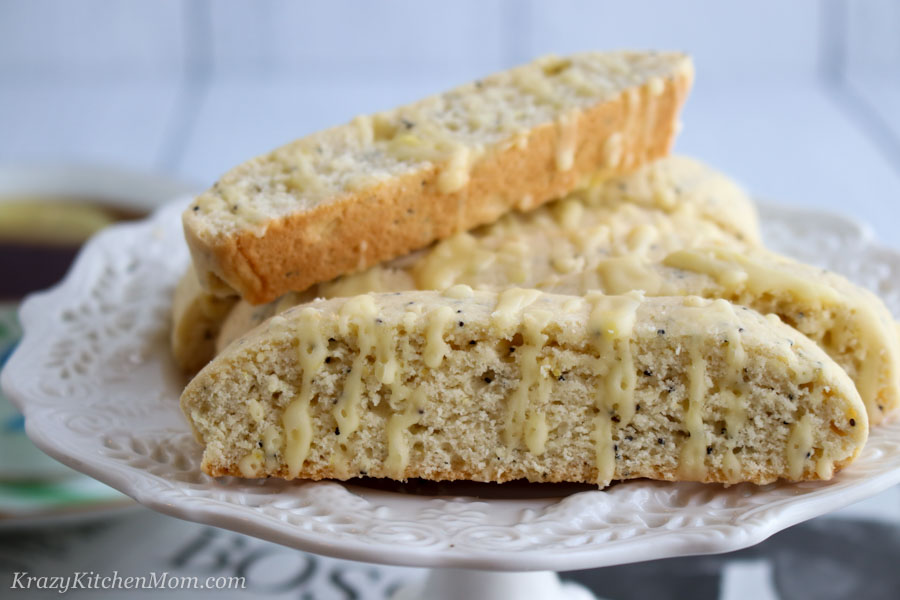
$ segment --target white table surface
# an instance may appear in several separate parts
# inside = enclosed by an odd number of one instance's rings
[[[232,165],[308,132],[422,96],[547,52],[562,53],[590,48],[653,47],[689,50],[697,62],[697,83],[687,105],[677,151],[695,155],[733,175],[757,196],[849,214],[871,223],[882,239],[897,244],[895,228],[900,222],[900,35],[900,3],[888,0],[853,3],[812,0],[721,3],[712,1],[607,3],[572,0],[431,3],[394,2],[390,8],[343,0],[326,3],[166,1],[147,5],[94,0],[75,3],[39,0],[0,4],[0,163],[93,162],[160,172],[206,186]]]

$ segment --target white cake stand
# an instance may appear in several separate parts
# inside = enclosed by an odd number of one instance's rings
[[[25,414],[27,433],[36,444],[55,458],[112,486],[153,509],[180,518],[223,527],[311,552],[360,561],[435,568],[422,587],[398,591],[398,599],[591,598],[584,588],[560,583],[553,572],[598,567],[667,557],[730,551],[754,544],[782,529],[862,499],[900,482],[900,421],[875,428],[861,457],[829,482],[731,486],[630,481],[602,491],[583,486],[539,485],[434,484],[393,489],[360,483],[213,480],[199,470],[200,449],[178,407],[178,398],[185,381],[172,363],[166,346],[172,288],[188,261],[178,216],[187,198],[163,208],[146,222],[107,229],[89,243],[62,285],[27,300],[20,313],[26,335],[1,376],[3,389]],[[766,241],[774,248],[843,273],[880,294],[895,314],[900,314],[900,254],[878,244],[866,229],[842,218],[798,210],[764,208]]]

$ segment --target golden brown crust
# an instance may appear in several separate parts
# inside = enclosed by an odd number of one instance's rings
[[[458,192],[445,194],[438,189],[438,167],[385,181],[381,185],[285,218],[269,225],[264,236],[248,231],[211,240],[201,239],[191,227],[184,227],[187,240],[197,264],[209,264],[220,271],[214,274],[254,305],[268,302],[287,292],[304,290],[312,285],[408,253],[457,232],[492,222],[513,208],[529,210],[583,185],[585,180],[603,169],[610,175],[628,172],[643,164],[668,154],[676,132],[678,115],[691,83],[691,72],[685,72],[666,80],[661,94],[648,84],[582,112],[578,127],[578,140],[572,168],[564,172],[556,168],[556,150],[561,140],[559,129],[551,123],[532,130],[525,149],[516,145],[490,154],[473,166],[468,184]],[[620,160],[610,159],[608,141],[612,135],[621,135]]]

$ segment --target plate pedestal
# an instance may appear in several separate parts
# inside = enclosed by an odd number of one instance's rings
[[[555,572],[549,571],[527,572],[522,573],[485,571],[465,569],[435,569],[430,571],[426,579],[422,582],[402,588],[395,593],[391,600],[471,600],[476,598],[480,600],[599,600],[583,586],[570,582],[562,582]]]

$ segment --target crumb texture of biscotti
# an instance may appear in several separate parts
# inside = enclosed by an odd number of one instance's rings
[[[501,289],[511,286],[550,289],[566,286],[568,294],[580,295],[597,287],[596,269],[616,256],[630,260],[659,261],[673,251],[698,246],[733,248],[742,251],[760,244],[757,217],[753,202],[735,183],[717,171],[689,157],[670,156],[651,163],[630,174],[606,179],[528,213],[513,211],[494,223],[469,232],[460,232],[412,255],[372,267],[361,273],[343,276],[300,293],[289,293],[273,303],[257,307],[241,300],[225,319],[217,345],[217,352],[265,319],[292,306],[315,299],[350,296],[364,293],[411,290],[441,290],[456,284],[466,284],[476,289]],[[620,270],[618,293],[645,286],[634,269]]]
[[[528,210],[585,185],[593,177],[627,172],[669,152],[676,131],[678,115],[693,78],[692,62],[684,54],[649,52],[592,52],[564,57],[547,57],[403,107],[355,119],[350,123],[308,136],[233,168],[184,212],[185,235],[203,287],[218,294],[238,294],[254,304],[268,302],[289,291],[302,291],[312,285],[419,249],[438,239],[494,221],[513,208]]]
[[[515,480],[592,482],[604,486],[613,480],[636,478],[721,482],[826,479],[856,456],[867,438],[868,424],[865,409],[849,377],[811,341],[778,320],[732,304],[693,297],[644,298],[641,294],[560,296],[515,287],[496,294],[459,285],[445,291],[374,294],[312,302],[278,315],[229,347],[192,380],[182,395],[182,408],[204,446],[203,469],[211,475],[321,479],[363,476],[405,479],[500,481]]]
[[[613,295],[640,288],[649,295],[695,295],[713,299],[721,298],[750,307],[763,314],[774,314],[818,344],[847,372],[856,385],[867,408],[870,424],[879,424],[890,413],[900,407],[900,338],[892,315],[880,298],[838,274],[793,260],[760,247],[741,249],[720,247],[695,247],[676,250],[657,262],[649,262],[638,256],[625,256],[598,261],[593,271],[559,279],[549,290],[563,294],[579,294],[591,288]]]

